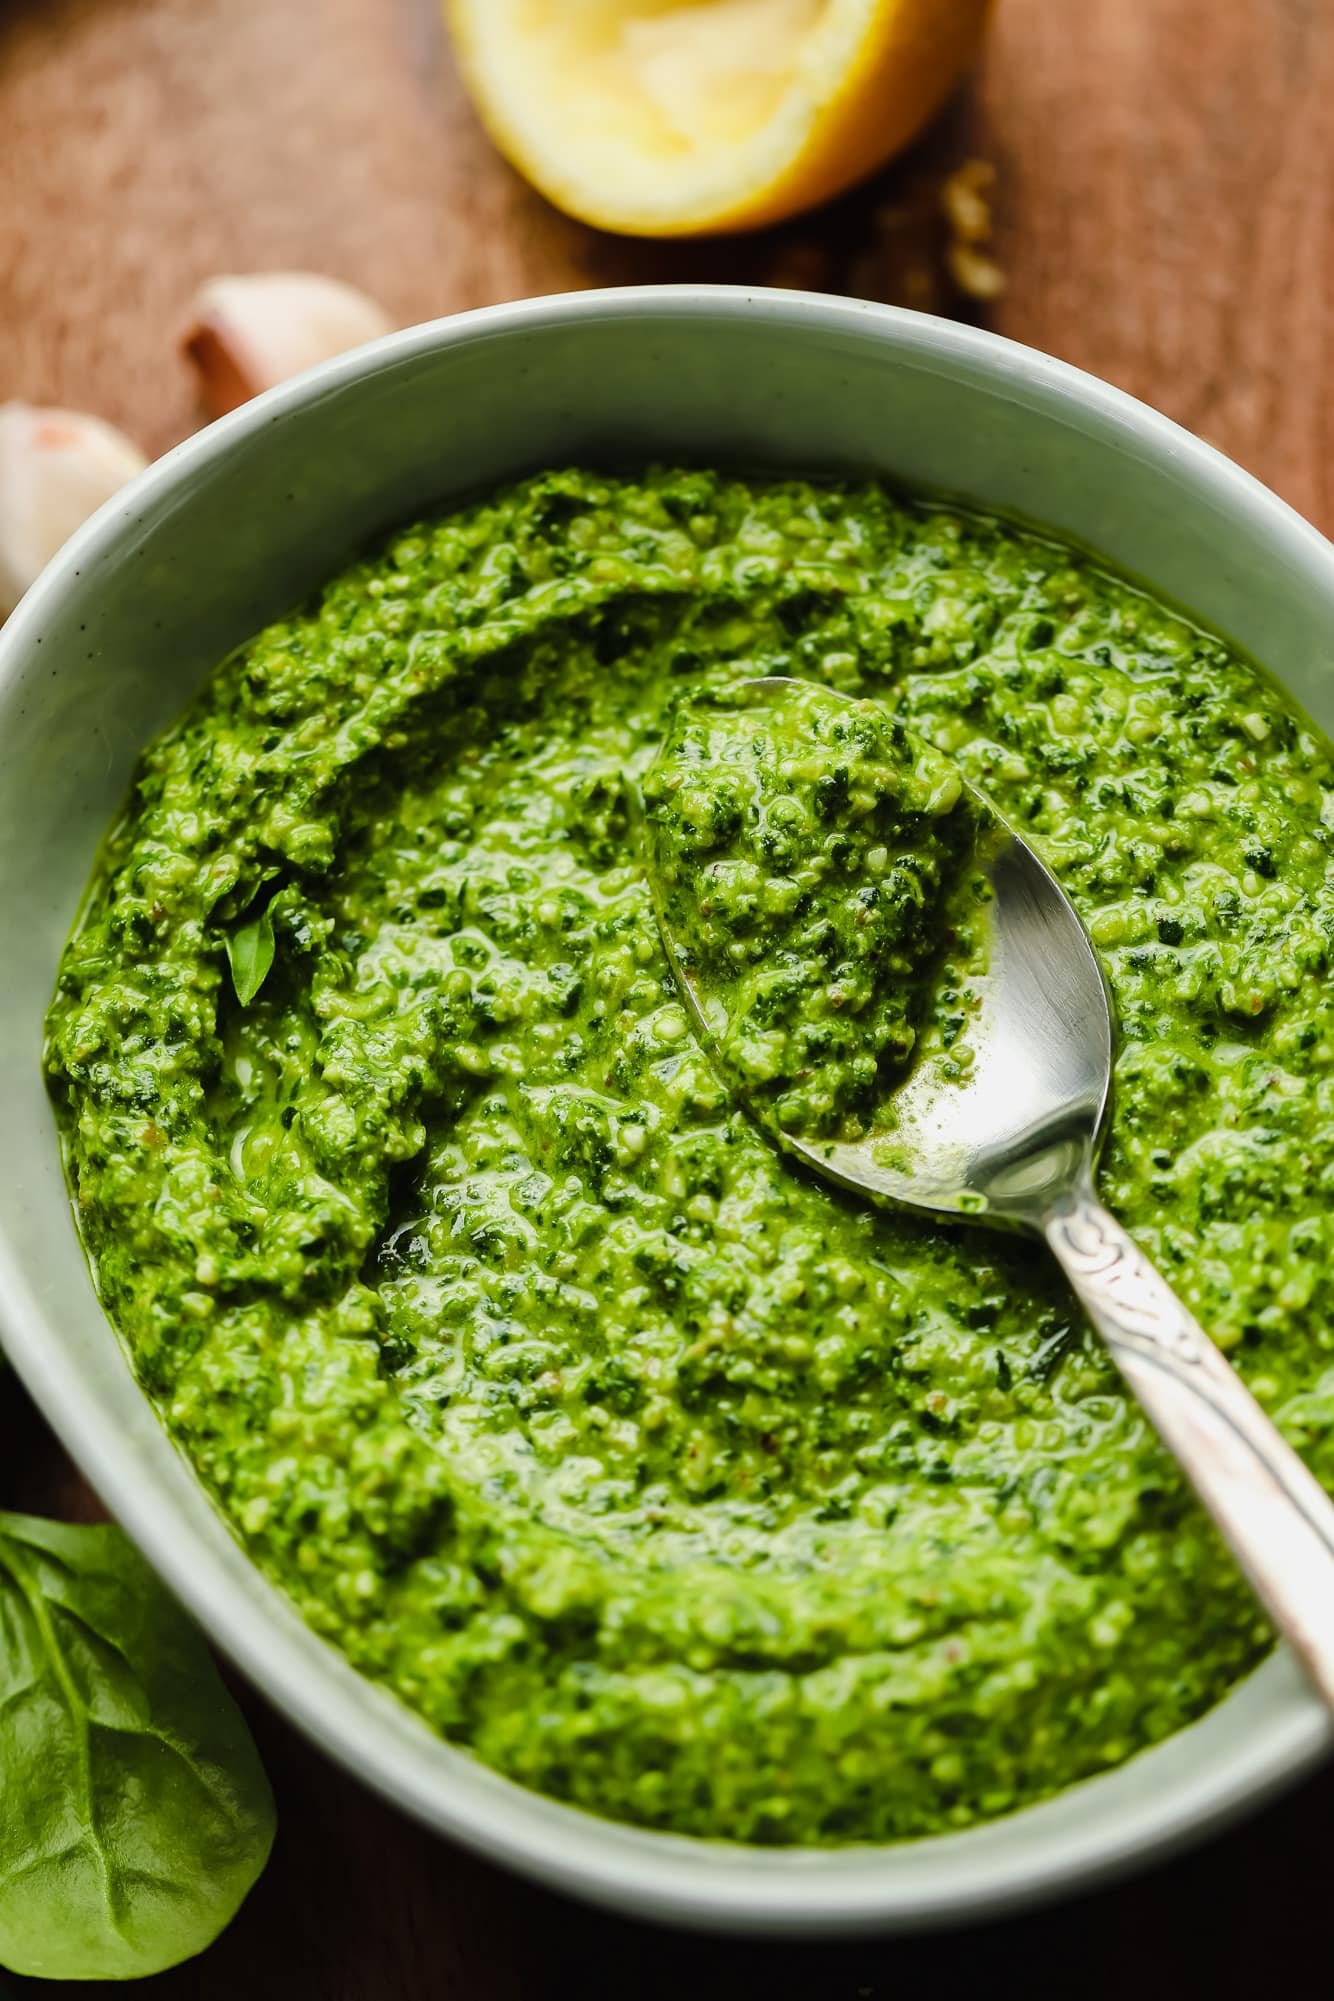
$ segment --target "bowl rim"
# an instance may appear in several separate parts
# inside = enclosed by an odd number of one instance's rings
[[[1167,1752],[1201,1723],[1102,1776],[984,1827],[905,1844],[850,1849],[766,1850],[642,1830],[548,1799],[498,1775],[437,1737],[397,1699],[364,1678],[310,1628],[247,1557],[235,1565],[162,1506],[132,1444],[110,1422],[18,1269],[0,1215],[0,1332],[19,1376],[108,1508],[219,1646],[290,1720],[356,1776],[433,1829],[554,1888],[642,1916],[707,1929],[796,1934],[915,1929],[998,1914],[1127,1872],[1225,1823],[1311,1768],[1331,1746],[1331,1725],[1287,1661],[1270,1661],[1257,1672],[1289,1682],[1272,1712],[1201,1771],[1178,1773],[1165,1790],[1130,1792],[1107,1823],[1069,1824],[1053,1808]],[[1141,458],[1171,461],[1233,517],[1263,525],[1334,600],[1334,546],[1244,469],[1149,406],[1080,369],[988,331],[898,308],[797,291],[715,285],[638,286],[525,298],[423,323],[331,360],[275,388],[175,446],[97,511],[53,559],[0,631],[0,687],[19,670],[47,619],[83,569],[93,569],[136,532],[136,520],[189,487],[199,468],[231,453],[283,417],[421,355],[476,340],[602,321],[740,318],[821,334],[883,338],[895,351],[963,366],[992,385],[1060,408],[1086,426],[1092,417],[1137,444]]]

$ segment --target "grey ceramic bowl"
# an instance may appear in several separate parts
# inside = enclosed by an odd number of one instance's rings
[[[796,469],[871,468],[1046,523],[1106,553],[1246,645],[1327,727],[1334,724],[1334,549],[1230,462],[1142,406],[1081,373],[982,333],[907,313],[793,294],[647,289],[537,300],[419,327],[334,362],[271,393],[167,455],[99,514],[50,567],[0,634],[0,1134],[0,1319],[12,1361],[107,1505],[218,1643],[329,1754],[435,1829],[551,1884],[622,1909],[695,1925],[791,1933],[924,1926],[1015,1906],[1142,1862],[1252,1804],[1321,1755],[1328,1727],[1289,1659],[1276,1656],[1205,1720],[1121,1768],[1001,1822],[896,1848],[770,1852],[649,1834],[569,1810],[514,1786],[445,1744],[309,1632],[251,1565],[145,1402],[93,1294],[72,1223],[38,1062],[43,1011],[98,842],[124,796],[136,753],[231,647],[335,569],[371,535],[422,507],[554,461],[688,459]]]

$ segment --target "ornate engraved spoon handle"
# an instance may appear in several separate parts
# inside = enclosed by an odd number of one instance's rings
[[[1220,1352],[1132,1239],[1086,1185],[1043,1219],[1046,1238],[1126,1380],[1235,1553],[1276,1625],[1294,1647],[1328,1706],[1334,1710],[1334,1503],[1262,1410]]]

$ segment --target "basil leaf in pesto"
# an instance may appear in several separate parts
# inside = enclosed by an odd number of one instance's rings
[[[226,945],[236,996],[242,1007],[248,1007],[257,996],[274,963],[276,946],[272,920],[267,907],[261,913],[239,926],[227,936]]]
[[[78,1527],[0,1513],[0,1964],[17,1973],[53,1979],[123,1979],[150,1975],[201,1952],[229,1922],[266,1863],[276,1825],[271,1791],[242,1714],[223,1684],[202,1637],[121,1532],[110,1526]]]

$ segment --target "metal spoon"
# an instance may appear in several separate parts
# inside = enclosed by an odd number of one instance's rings
[[[875,1201],[1021,1231],[1045,1240],[1143,1408],[1236,1555],[1268,1613],[1302,1660],[1326,1703],[1334,1709],[1334,1504],[1148,1258],[1096,1195],[1093,1176],[1110,1096],[1114,1030],[1108,990],[1087,933],[1063,889],[1033,851],[975,791],[972,805],[994,836],[978,854],[994,888],[986,978],[970,1043],[973,1061],[963,1080],[943,1082],[926,1063],[911,1071],[893,1096],[902,1143],[888,1166],[874,1139],[811,1143],[750,1108],[780,1147],[838,1185]],[[652,824],[647,829],[648,874],[665,949],[702,1042],[719,1059],[718,1041],[668,921]],[[747,696],[779,702],[811,685],[776,676],[747,683]]]

